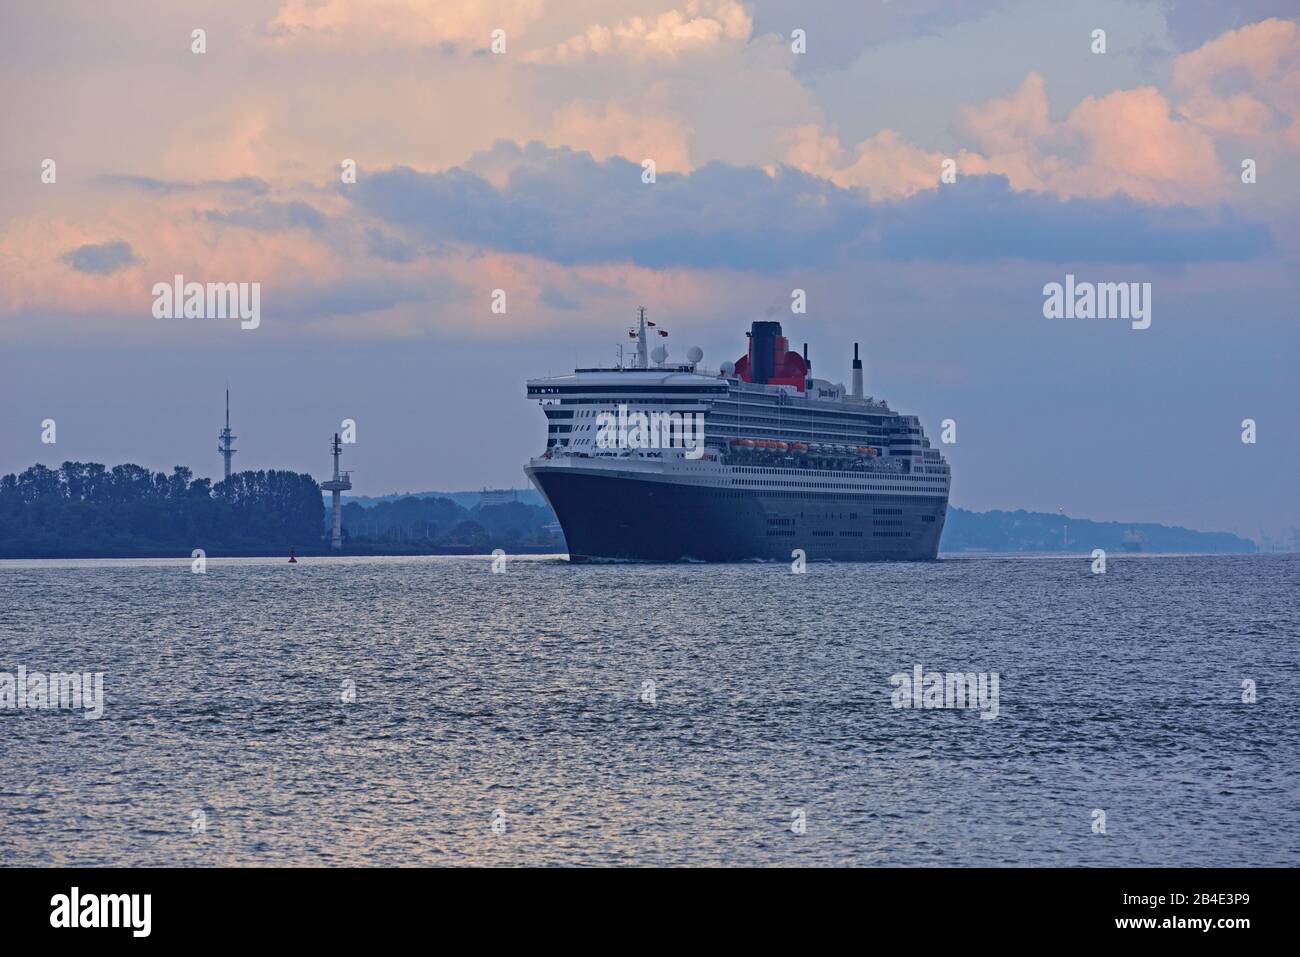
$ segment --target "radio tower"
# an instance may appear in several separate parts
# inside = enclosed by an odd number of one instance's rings
[[[231,475],[231,463],[232,457],[236,450],[232,444],[235,437],[231,432],[229,418],[229,391],[227,387],[226,392],[226,414],[225,427],[219,434],[220,445],[218,449],[224,460],[224,479],[228,480]]]
[[[320,488],[332,492],[332,525],[331,546],[332,550],[341,550],[342,545],[341,528],[341,505],[340,492],[352,489],[349,471],[340,472],[339,461],[341,453],[341,443],[339,434],[335,433],[332,444],[333,466],[333,476],[332,480],[322,483]]]

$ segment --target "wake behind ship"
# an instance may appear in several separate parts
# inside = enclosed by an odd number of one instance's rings
[[[645,313],[641,310],[637,327],[628,334],[637,341],[635,359],[611,368],[576,369],[572,375],[529,380],[526,393],[541,403],[549,424],[546,450],[524,469],[559,517],[571,560],[724,561],[755,559],[790,560],[800,549],[808,561],[929,560],[936,558],[948,504],[951,471],[939,451],[931,448],[916,417],[894,413],[885,402],[863,395],[862,366],[855,347],[851,388],[813,377],[807,353],[792,352],[778,322],[753,322],[746,354],[711,374],[700,367],[702,352],[691,348],[685,364],[666,364],[667,350],[661,345],[649,354]],[[644,421],[671,423],[680,442],[647,442]]]

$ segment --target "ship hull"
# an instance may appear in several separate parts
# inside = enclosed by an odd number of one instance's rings
[[[808,561],[923,561],[936,559],[947,508],[946,496],[874,495],[730,488],[678,483],[608,470],[585,472],[571,467],[535,465],[525,471],[556,512],[572,561],[697,561],[792,560],[800,549]]]

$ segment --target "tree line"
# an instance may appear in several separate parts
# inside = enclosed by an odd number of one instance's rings
[[[367,507],[355,502],[346,503],[341,511],[346,550],[356,553],[453,553],[486,554],[497,548],[510,552],[564,551],[564,541],[553,512],[547,508],[515,502],[465,509],[450,499],[436,496],[407,496],[395,500],[376,503]]]
[[[65,462],[58,470],[37,464],[22,472],[0,476],[0,557],[121,557],[155,555],[188,555],[195,547],[210,554],[277,554],[295,548],[309,552],[321,549],[323,541],[325,509],[320,488],[311,475],[277,470],[239,472],[222,482],[193,477],[190,468],[175,466],[170,475],[127,463],[110,468],[98,463]]]
[[[1099,522],[1048,513],[996,511],[978,513],[950,506],[941,542],[942,552],[977,551],[1006,552],[1064,552],[1087,553],[1096,547],[1112,552],[1246,553],[1258,550],[1252,541],[1227,532],[1205,532],[1150,523]]]

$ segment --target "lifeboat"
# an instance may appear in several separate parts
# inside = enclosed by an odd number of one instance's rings
[[[775,441],[773,444],[776,449],[781,450],[788,450],[789,446],[787,442],[781,441]]]
[[[739,444],[743,447],[748,448],[754,448],[756,444],[754,439],[745,438],[739,440]]]

